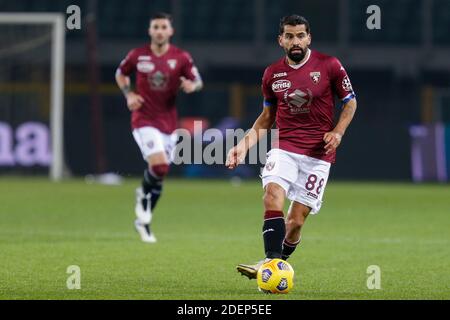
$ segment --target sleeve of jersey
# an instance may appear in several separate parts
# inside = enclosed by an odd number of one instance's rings
[[[342,103],[343,106],[350,100],[356,97],[354,90],[353,90],[351,82],[346,71],[338,59],[332,58],[331,64],[330,77],[332,81],[332,85],[335,92]]]
[[[262,88],[263,100],[263,106],[265,107],[269,107],[276,106],[277,102],[277,99],[270,85],[270,72],[266,69],[263,76],[262,81],[261,90]]]
[[[136,67],[136,64],[134,56],[134,51],[130,51],[125,58],[125,59],[122,60],[117,70],[117,71],[126,76],[128,76],[134,72]]]
[[[195,81],[202,81],[200,74],[197,68],[194,64],[192,57],[187,53],[186,54],[187,61],[184,65],[182,73],[184,77],[190,80]]]

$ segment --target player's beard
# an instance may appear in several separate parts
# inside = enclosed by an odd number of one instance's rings
[[[289,58],[290,59],[296,63],[298,63],[304,59],[306,52],[307,51],[302,48],[298,47],[294,47],[288,50],[287,51],[287,55]],[[291,52],[295,49],[300,49],[300,52],[294,52],[296,53]]]

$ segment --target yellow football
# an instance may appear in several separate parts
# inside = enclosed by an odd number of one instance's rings
[[[259,288],[262,292],[269,293],[287,293],[293,288],[294,284],[294,271],[291,265],[287,261],[280,259],[272,259],[261,266],[257,273],[257,283]]]

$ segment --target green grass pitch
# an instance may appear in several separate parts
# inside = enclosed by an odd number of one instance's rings
[[[303,243],[289,260],[296,272],[294,289],[287,295],[265,295],[257,292],[256,283],[238,275],[235,264],[253,262],[263,257],[261,233],[263,211],[260,181],[250,181],[234,187],[229,181],[191,180],[167,180],[165,192],[154,215],[154,229],[158,244],[142,244],[133,228],[134,212],[134,190],[140,181],[129,179],[122,186],[87,185],[82,179],[53,184],[44,179],[1,178],[0,183],[0,299],[297,299],[450,299],[450,187],[446,185],[425,185],[374,183],[341,183],[331,181],[327,187],[323,206],[319,215],[309,217],[303,231]],[[376,264],[381,268],[381,290],[367,289],[367,267]],[[78,265],[81,270],[81,290],[69,290],[66,285],[69,265]]]

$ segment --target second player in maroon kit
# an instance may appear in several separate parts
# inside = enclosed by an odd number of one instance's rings
[[[170,44],[170,39],[174,32],[170,15],[163,13],[157,13],[150,19],[149,34],[151,39],[151,43],[130,51],[117,70],[115,80],[127,99],[127,105],[131,112],[131,124],[133,136],[140,149],[144,159],[147,163],[141,187],[136,189],[136,200],[135,211],[136,215],[135,226],[143,242],[156,243],[156,238],[150,227],[154,209],[161,195],[163,181],[169,170],[169,166],[173,159],[173,153],[177,139],[176,131],[177,123],[176,95],[181,88],[186,94],[202,89],[202,81],[189,53]],[[130,77],[135,74],[135,90],[130,89]]]
[[[327,182],[331,164],[335,162],[335,151],[354,115],[356,108],[356,100],[348,75],[338,59],[310,49],[311,37],[309,23],[305,18],[297,15],[292,15],[281,18],[278,41],[280,46],[284,49],[286,56],[268,67],[263,74],[262,91],[264,99],[264,109],[247,135],[233,148],[229,151],[226,164],[232,170],[243,161],[249,149],[256,144],[275,123],[279,133],[278,142],[267,154],[267,160],[261,174],[264,191],[264,220],[262,233],[264,244],[265,258],[255,264],[238,264],[237,271],[251,279],[256,278],[257,271],[264,262],[276,258],[288,259],[301,241],[301,229],[308,215],[318,213],[321,207],[324,190]],[[335,95],[341,100],[342,107],[338,122],[334,123]],[[285,219],[283,211],[286,197],[291,203]]]
[[[180,49],[170,43],[168,51],[161,56],[155,55],[148,45],[132,50],[122,62],[119,67],[121,74],[128,76],[132,74],[136,74],[136,90],[144,100],[143,106],[132,113],[131,118],[131,124],[133,129],[148,126],[154,127],[158,129],[163,133],[170,134],[177,128],[177,120],[176,97],[181,84],[180,77],[193,81],[199,78],[198,72],[189,53]]]

